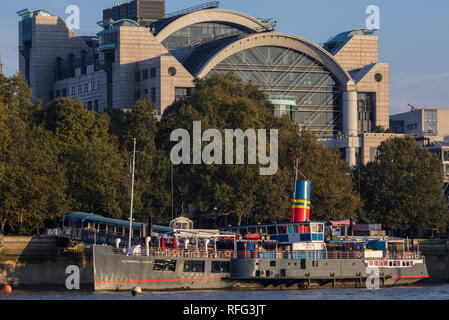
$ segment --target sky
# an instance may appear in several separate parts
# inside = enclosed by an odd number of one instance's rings
[[[381,1],[369,0],[302,0],[220,0],[220,7],[245,13],[256,18],[272,18],[277,21],[277,31],[296,35],[321,44],[338,33],[358,28],[364,28],[366,19],[369,15],[365,13],[367,6],[376,5],[380,11],[380,29],[376,33],[379,38],[379,61],[390,64],[390,115],[409,111],[408,103],[421,107],[438,108],[442,107],[449,108],[449,0],[385,0]],[[18,71],[18,22],[20,18],[16,15],[17,11],[27,8],[31,10],[46,9],[66,20],[68,16],[65,12],[68,5],[75,5],[80,8],[81,32],[97,32],[101,30],[96,23],[102,19],[102,9],[113,6],[116,0],[16,0],[14,1],[2,1],[2,9],[0,13],[0,55],[2,59],[4,73],[9,76]],[[206,2],[208,0],[166,0],[166,11],[169,13]]]

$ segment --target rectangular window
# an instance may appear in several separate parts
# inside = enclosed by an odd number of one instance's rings
[[[276,226],[268,226],[267,229],[268,234],[277,234]]]
[[[285,226],[278,226],[278,234],[286,234],[287,232],[287,226],[283,225]]]
[[[148,98],[148,89],[144,89],[144,97],[147,98]]]
[[[71,95],[74,96],[76,93],[76,88],[77,87],[73,86],[72,87]]]
[[[148,69],[145,69],[143,72],[143,80],[149,79],[148,78]]]
[[[175,90],[175,98],[176,100],[185,99],[189,97],[191,97],[192,93],[192,88],[186,88],[176,87]]]
[[[150,76],[151,78],[155,78],[156,76],[156,68],[151,68],[150,71]]]
[[[84,93],[88,93],[89,91],[89,85],[90,84],[86,83],[84,85]]]
[[[62,90],[62,97],[66,97],[67,95],[67,90],[68,89],[64,88]]]
[[[96,91],[96,83],[97,82],[93,81],[91,83],[91,90],[92,92]]]
[[[374,147],[370,147],[370,161],[375,161],[377,156],[378,148]]]
[[[92,101],[88,101],[88,111],[92,111]]]
[[[228,261],[212,261],[211,266],[211,272],[214,273],[229,273],[230,271],[230,262]]]
[[[184,272],[199,273],[204,273],[205,269],[205,261],[187,260],[186,259],[184,266]]]
[[[95,100],[94,104],[95,112],[98,112],[99,110],[99,101],[97,100]]]
[[[78,85],[78,94],[82,94],[82,85]]]
[[[58,98],[59,98],[61,94],[61,92],[58,88],[58,91],[57,89],[55,95],[57,99]]]
[[[151,88],[151,102],[156,103],[156,88]]]
[[[437,110],[424,110],[424,134],[431,135],[436,135],[437,133]]]
[[[176,270],[176,260],[155,260],[153,265],[153,269],[154,271],[171,272],[175,272]]]

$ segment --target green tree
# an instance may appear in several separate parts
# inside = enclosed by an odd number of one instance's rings
[[[146,221],[149,216],[155,218],[158,223],[168,223],[171,218],[171,201],[170,178],[171,164],[169,158],[157,149],[155,142],[155,138],[158,130],[157,125],[156,113],[154,105],[145,100],[139,100],[131,111],[122,114],[123,120],[116,116],[115,123],[122,123],[124,130],[117,128],[113,131],[117,132],[120,141],[125,152],[131,152],[133,148],[133,139],[136,138],[136,144],[138,152],[136,156],[135,189],[135,213]]]
[[[434,156],[426,150],[422,148],[410,137],[389,139],[380,145],[376,160],[361,168],[360,184],[361,194],[364,204],[363,218],[366,222],[381,223],[386,227],[397,230],[404,230],[415,229],[418,225],[430,229],[438,227],[442,228],[446,225],[448,217],[448,209],[447,204],[443,203],[443,192],[442,188],[443,178],[443,171],[441,162]]]
[[[64,167],[58,162],[58,154],[54,147],[52,134],[40,127],[28,128],[19,121],[11,127],[14,129],[12,145],[5,157],[6,168],[4,178],[0,180],[0,200],[1,232],[5,232],[5,225],[8,224],[10,231],[28,234],[37,234],[46,227],[58,225],[58,220],[68,211],[68,203],[66,198],[67,184]]]
[[[301,162],[300,171],[312,181],[313,187],[312,206],[313,218],[339,218],[350,217],[357,206],[357,197],[353,190],[349,167],[341,160],[337,151],[329,149],[318,143],[315,137],[306,130],[298,134],[298,128],[288,117],[278,119],[274,117],[274,110],[265,93],[253,84],[244,84],[232,74],[222,75],[215,74],[201,80],[196,80],[194,96],[190,99],[176,102],[165,111],[156,140],[159,148],[169,155],[171,148],[175,143],[170,143],[170,134],[174,129],[183,128],[192,133],[192,121],[201,121],[203,132],[210,128],[216,128],[225,136],[224,129],[279,129],[279,171],[273,176],[260,176],[259,171],[260,165],[182,165],[176,166],[175,174],[177,207],[180,212],[190,202],[203,213],[216,208],[220,215],[230,216],[231,220],[239,224],[243,221],[254,222],[269,221],[284,221],[289,219],[290,213],[293,176],[293,165],[297,157]]]
[[[41,111],[38,117],[45,127],[55,135],[57,142],[55,146],[59,151],[60,159],[67,170],[66,174],[68,182],[68,197],[70,201],[70,209],[100,214],[117,218],[125,218],[129,205],[128,196],[130,188],[128,181],[128,168],[127,155],[120,151],[116,137],[109,134],[110,123],[108,114],[87,111],[82,102],[65,98],[55,100],[49,103],[46,109]]]

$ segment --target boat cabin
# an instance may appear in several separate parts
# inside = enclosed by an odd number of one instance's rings
[[[233,227],[223,228],[223,231],[233,232],[238,237],[242,239],[265,239],[274,240],[281,244],[289,244],[297,242],[324,242],[324,222],[316,222],[309,221],[305,222],[300,222],[280,223],[237,226]]]

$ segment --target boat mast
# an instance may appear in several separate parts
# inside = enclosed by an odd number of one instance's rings
[[[134,188],[135,168],[135,164],[136,144],[136,138],[133,139],[134,145],[133,151],[132,170],[132,184],[131,197],[130,214],[130,218],[129,237],[129,248],[131,248],[132,244],[132,237],[133,231],[132,227],[133,217],[133,200]]]

